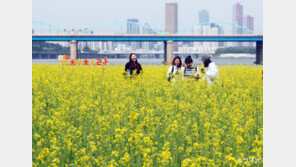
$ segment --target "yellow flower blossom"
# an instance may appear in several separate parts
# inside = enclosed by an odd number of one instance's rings
[[[171,83],[166,80],[166,73],[168,66],[143,65],[144,73],[132,79],[123,77],[121,72],[125,67],[121,65],[107,66],[106,72],[96,66],[87,67],[83,66],[65,66],[42,64],[33,64],[32,73],[32,166],[152,166],[263,166],[263,95],[262,66],[227,65],[219,66],[220,77],[217,83],[209,85],[201,80],[190,82],[180,79],[180,82]]]

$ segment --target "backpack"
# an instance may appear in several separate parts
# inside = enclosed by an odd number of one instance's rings
[[[174,67],[175,66],[172,66],[171,74],[172,73],[173,75]],[[170,75],[168,78],[169,83],[172,77]]]

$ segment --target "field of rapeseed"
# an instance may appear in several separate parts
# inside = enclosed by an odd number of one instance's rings
[[[218,84],[208,85],[200,81],[194,82],[186,80],[170,84],[166,79],[167,66],[143,66],[144,74],[134,79],[125,79],[122,75],[125,66],[111,66],[104,70],[100,67],[74,66],[62,67],[58,65],[41,65],[33,64],[32,71],[32,156],[33,166],[185,166],[263,166],[263,95],[262,66],[219,66],[220,78]]]

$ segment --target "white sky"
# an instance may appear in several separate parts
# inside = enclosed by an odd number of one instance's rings
[[[154,28],[164,30],[165,10],[165,2],[169,2],[173,0],[32,0],[32,20],[39,21],[56,26],[60,28],[84,28],[107,22],[116,21],[125,21],[129,18],[138,18],[140,23],[148,23]],[[198,23],[198,11],[202,9],[206,9],[209,11],[210,21],[219,21],[232,22],[233,3],[239,2],[243,4],[244,8],[244,16],[249,15],[254,16],[254,30],[259,33],[263,31],[263,4],[262,0],[174,0],[178,2],[179,22],[178,29],[181,30],[188,26]]]

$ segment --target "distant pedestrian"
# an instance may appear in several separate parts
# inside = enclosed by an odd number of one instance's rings
[[[202,61],[206,70],[202,69],[201,72],[205,74],[203,78],[203,80],[207,80],[208,84],[211,84],[218,81],[219,77],[219,72],[218,68],[215,63],[211,61],[210,56],[206,55],[205,54],[202,58]]]
[[[174,57],[174,58],[172,62],[172,66],[168,69],[167,74],[168,81],[174,80],[173,81],[174,83],[176,80],[177,79],[181,79],[184,72],[184,67],[182,67],[182,61],[180,57],[178,56]]]
[[[143,72],[142,68],[140,64],[141,63],[138,63],[136,54],[135,53],[131,53],[129,57],[129,61],[130,62],[126,63],[125,68],[125,73],[126,75],[130,75],[134,77],[134,76],[138,75]]]

